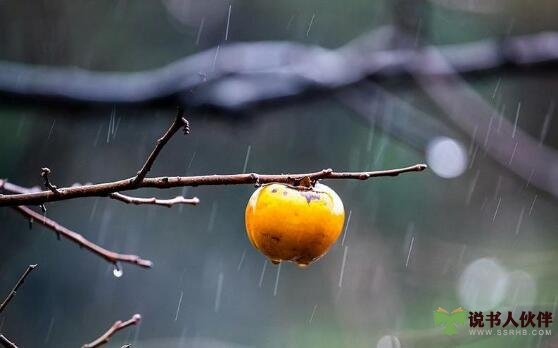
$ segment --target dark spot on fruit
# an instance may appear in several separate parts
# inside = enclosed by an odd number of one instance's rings
[[[276,236],[271,236],[271,239],[277,242],[281,241],[280,240],[280,238]]]
[[[286,196],[288,194],[287,191],[283,191],[283,195]]]

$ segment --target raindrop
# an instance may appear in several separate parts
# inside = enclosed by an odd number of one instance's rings
[[[204,16],[201,20],[197,35],[196,40],[196,45],[199,45],[200,40],[201,36],[204,26],[205,21],[205,17]]]
[[[178,318],[181,305],[181,304],[183,297],[184,292],[182,290],[179,298],[179,299],[177,308],[175,317],[174,321],[177,321]]]
[[[349,212],[345,229],[342,239],[341,246],[344,246],[345,240],[347,235],[348,229],[350,222],[351,218],[352,210],[349,210]]]
[[[497,82],[492,94],[492,99],[494,99],[497,93],[501,83],[501,77],[500,77]]]
[[[277,271],[276,276],[274,289],[273,294],[273,296],[276,296],[277,294],[279,279],[281,268],[282,264],[280,262],[277,268]]]
[[[517,149],[518,142],[515,143],[515,144],[509,160],[507,166],[511,166],[512,163]]]
[[[517,129],[518,121],[520,113],[521,107],[521,102],[519,102],[518,105],[516,112],[516,116],[515,118],[514,125],[512,133],[512,138],[515,138],[516,133]]]
[[[435,137],[428,145],[426,151],[426,156],[428,164],[437,175],[444,178],[453,178],[461,175],[465,170],[467,166],[467,162],[466,151],[460,143],[453,139],[446,137]]]
[[[218,57],[220,50],[220,45],[217,45],[213,61],[212,66],[212,70],[215,71]]]
[[[519,217],[518,224],[517,222],[515,234],[517,235],[519,234],[523,219],[525,211],[525,207],[524,206],[521,210]]]
[[[480,170],[477,170],[473,179],[469,187],[469,188],[466,200],[466,205],[469,205],[471,201],[473,193],[476,187],[478,179],[480,174]]]
[[[54,316],[52,316],[50,322],[48,330],[45,338],[44,343],[48,343],[49,340],[53,329],[54,323]]]
[[[291,15],[291,16],[287,24],[286,29],[288,31],[289,31],[292,23],[294,19],[295,15]]]
[[[529,187],[530,184],[534,174],[535,173],[535,169],[533,169],[535,168],[531,169],[530,173],[526,182],[525,189]]]
[[[529,213],[529,215],[530,217],[533,211],[536,200],[538,196],[539,195],[535,195],[530,208]]]
[[[314,318],[318,305],[319,304],[315,304],[312,311],[309,321],[309,324],[311,324]]]
[[[499,197],[497,205],[493,216],[492,221],[494,223],[496,218],[501,204],[502,199],[503,198]]]
[[[309,33],[314,22],[315,17],[315,13],[314,13],[311,18],[306,34],[307,38],[309,35]]]
[[[541,130],[540,135],[540,144],[542,145],[547,135],[550,124],[550,122],[554,113],[555,104],[554,101],[551,101],[549,108],[545,116]]]
[[[185,171],[185,175],[188,174],[188,173],[195,158],[197,151],[194,151],[187,166]]]
[[[264,260],[264,264],[263,265],[262,270],[259,281],[259,288],[261,288],[263,283],[265,273],[267,265],[267,260],[268,259]]]
[[[113,139],[117,138],[116,137],[117,132],[122,118],[123,117],[119,116],[113,131],[112,137],[113,135]]]
[[[374,127],[370,127],[368,137],[366,149],[367,152],[370,152],[372,148],[375,131],[375,129]]]
[[[405,264],[405,268],[407,268],[409,263],[410,258],[412,250],[412,249],[414,245],[415,236],[412,236],[408,252]]]
[[[247,149],[247,150],[243,167],[243,169],[242,173],[246,173],[246,171],[250,155],[251,149],[251,145],[249,145]]]
[[[229,31],[230,19],[232,7],[232,5],[229,5],[227,20],[225,36],[225,41],[229,40],[228,39]]]
[[[217,312],[218,312],[220,307],[222,290],[223,284],[223,280],[224,276],[222,272],[220,272],[218,276],[218,279],[216,296],[214,304],[214,311]]]
[[[96,147],[99,141],[101,132],[103,125],[104,124],[101,124],[98,129],[93,143],[93,146]]]
[[[114,268],[113,271],[113,275],[117,278],[118,278],[122,277],[123,273],[123,270],[121,266],[117,263],[116,263]]]
[[[212,232],[212,231],[214,227],[215,219],[217,212],[218,206],[216,202],[214,202],[213,201],[211,210],[208,225],[208,229],[207,227],[208,232]]]
[[[98,202],[99,200],[98,196],[97,198],[95,198],[93,206],[91,212],[90,211],[89,221],[92,221],[96,211]]]
[[[108,144],[110,141],[110,136],[112,132],[114,120],[114,108],[113,110],[110,117],[109,121],[109,125],[108,125],[106,141]]]
[[[49,131],[48,138],[47,136],[47,141],[50,140],[50,139],[52,135],[56,120],[57,119],[54,119]]]
[[[241,268],[245,258],[247,250],[245,248],[241,256],[239,263],[237,267],[237,271],[240,271]]]
[[[342,263],[339,280],[338,285],[338,287],[342,287],[343,278],[345,269],[346,262],[347,256],[348,246],[345,246],[343,256]]]

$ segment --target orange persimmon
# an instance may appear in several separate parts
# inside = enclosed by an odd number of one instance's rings
[[[260,186],[252,195],[247,205],[245,213],[245,221],[248,238],[254,247],[276,264],[282,261],[291,261],[296,263],[300,266],[306,266],[324,255],[341,235],[345,217],[343,204],[339,196],[328,186],[318,183],[311,187],[293,186],[277,183]]]

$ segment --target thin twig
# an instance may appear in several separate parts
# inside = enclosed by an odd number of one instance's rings
[[[141,314],[134,314],[130,320],[124,321],[117,321],[102,335],[98,338],[93,341],[94,342],[88,343],[83,345],[82,348],[93,348],[101,346],[108,342],[112,337],[115,333],[128,327],[132,325],[136,325],[140,322],[141,318]]]
[[[75,243],[82,248],[84,248],[101,257],[113,264],[117,264],[117,262],[128,263],[137,265],[141,267],[148,268],[152,267],[153,262],[140,258],[139,256],[126,254],[121,254],[105,249],[94,243],[86,239],[81,235],[36,212],[25,206],[16,206],[15,209],[27,218],[30,218],[55,232],[58,236],[62,236]]]
[[[8,295],[4,301],[0,304],[0,313],[3,313],[2,312],[5,308],[15,296],[19,288],[25,281],[25,280],[30,273],[37,267],[37,264],[32,264],[27,267],[27,268],[21,276],[12,290]]]
[[[18,346],[3,335],[0,334],[0,344],[5,348],[18,348]]]
[[[4,195],[0,195],[0,206],[36,205],[48,202],[65,200],[83,197],[106,196],[112,193],[147,187],[163,189],[176,187],[195,186],[221,185],[262,184],[275,182],[296,185],[304,178],[308,177],[313,181],[324,179],[354,179],[363,180],[375,177],[394,176],[404,173],[422,171],[428,167],[424,164],[417,164],[407,167],[394,169],[364,172],[334,172],[331,168],[311,173],[272,175],[249,173],[245,174],[191,176],[157,177],[143,179],[139,185],[134,184],[133,178],[98,184],[58,188],[59,194],[55,194],[50,191],[46,191]]]
[[[184,117],[184,110],[180,107],[179,107],[174,121],[170,127],[161,138],[157,140],[156,145],[144,164],[135,177],[133,178],[132,183],[137,186],[140,185],[143,180],[149,172],[159,153],[169,140],[179,129],[183,129],[185,134],[189,134],[189,125],[188,121]]]
[[[30,264],[26,269],[21,276],[13,288],[5,299],[0,305],[0,313],[4,312],[3,311],[16,295],[18,290],[24,283],[27,277],[37,266],[37,264]],[[0,344],[5,348],[18,348],[17,345],[10,340],[6,337],[0,333]]]
[[[53,185],[50,181],[49,177],[48,177],[51,172],[51,171],[49,168],[45,167],[41,169],[41,177],[43,177],[45,187],[53,192],[53,193],[58,194],[57,186]]]
[[[170,207],[177,204],[187,204],[196,205],[201,201],[196,197],[190,198],[186,198],[182,196],[177,196],[171,199],[160,199],[153,197],[148,198],[144,198],[134,197],[115,192],[110,194],[109,197],[123,202],[128,204],[143,205],[159,205],[163,206]]]

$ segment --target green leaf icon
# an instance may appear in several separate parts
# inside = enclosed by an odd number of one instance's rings
[[[466,324],[467,318],[467,313],[460,307],[455,309],[450,313],[443,308],[439,307],[433,314],[435,326],[443,326],[443,333],[447,335],[453,335],[457,334],[457,326]]]

